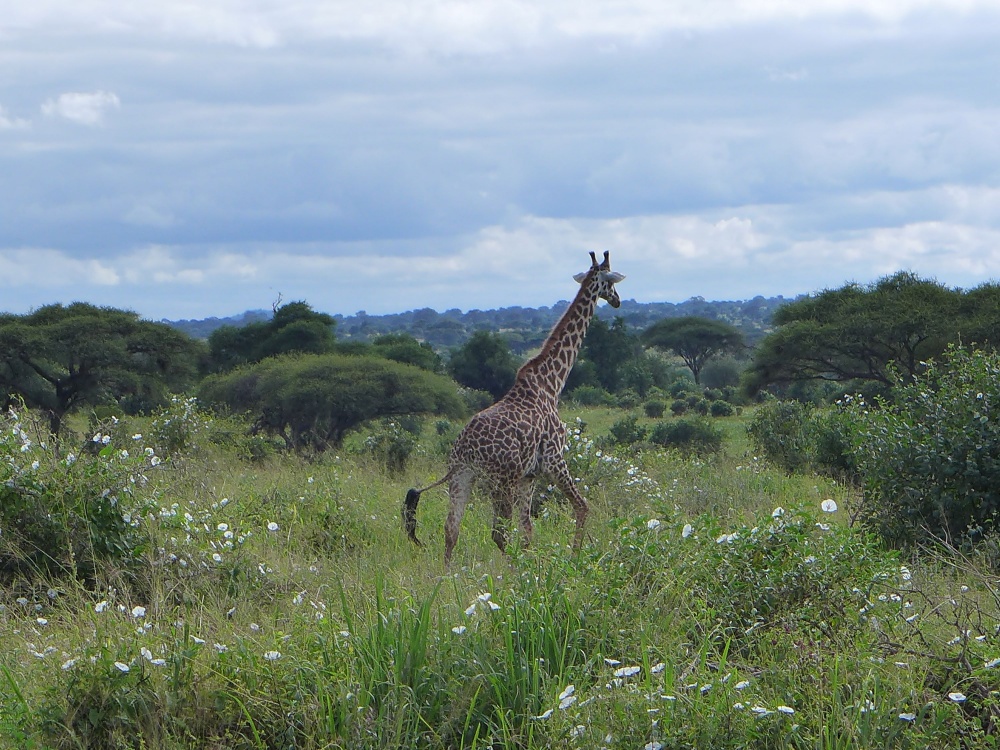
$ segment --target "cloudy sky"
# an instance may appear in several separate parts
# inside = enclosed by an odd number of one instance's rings
[[[328,313],[550,305],[575,293],[571,275],[587,268],[587,251],[610,249],[624,299],[678,302],[688,298],[735,299],[816,291],[905,269],[963,288],[1000,278],[1000,0],[163,0],[129,3],[118,0],[0,0],[0,310],[22,313],[48,303],[78,300],[129,308],[152,319],[225,316],[299,298]]]

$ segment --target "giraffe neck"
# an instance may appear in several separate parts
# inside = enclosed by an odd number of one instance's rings
[[[577,357],[598,302],[597,287],[589,276],[583,283],[577,295],[551,331],[538,354],[522,366],[516,379],[523,382],[528,380],[545,394],[554,399],[558,399]]]

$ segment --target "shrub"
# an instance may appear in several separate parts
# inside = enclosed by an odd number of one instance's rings
[[[630,415],[614,423],[610,428],[610,433],[614,442],[620,445],[632,445],[641,441],[646,437],[647,431],[646,427],[638,423],[638,418],[634,415]]]
[[[911,382],[897,381],[892,389],[892,403],[875,408],[861,399],[853,399],[848,407],[853,426],[853,447],[864,489],[862,519],[891,543],[904,545],[940,537],[954,543],[979,540],[985,531],[994,528],[1000,508],[1000,422],[995,417],[995,407],[1000,404],[1000,354],[952,347],[940,362],[927,363],[925,372]]]
[[[729,402],[722,400],[716,400],[711,403],[710,410],[711,417],[725,417],[732,416],[734,412],[734,407]]]
[[[772,463],[790,472],[799,471],[811,465],[810,445],[806,426],[810,416],[810,408],[804,404],[796,401],[770,401],[760,406],[747,428],[748,435],[752,444]]]
[[[93,584],[101,570],[112,569],[134,580],[149,541],[142,524],[154,504],[147,490],[147,474],[162,462],[151,447],[146,447],[141,434],[128,438],[126,444],[112,439],[109,430],[96,432],[82,451],[60,453],[49,439],[42,419],[26,413],[23,418],[12,410],[0,419],[0,578],[25,577],[30,579],[51,573],[76,576]]]
[[[383,419],[376,423],[371,432],[364,440],[364,450],[385,466],[388,471],[393,474],[398,474],[404,471],[409,459],[417,445],[418,437],[412,430],[405,429],[400,420],[392,419]]]
[[[644,405],[644,411],[647,417],[657,419],[662,417],[666,409],[665,405],[662,401],[654,400],[649,400]]]
[[[686,401],[682,399],[675,399],[671,404],[670,408],[672,413],[676,416],[684,414],[688,410],[688,405]]]
[[[610,406],[615,404],[615,398],[601,387],[584,385],[576,388],[569,394],[569,398],[578,404],[585,406]]]
[[[723,434],[719,429],[701,420],[661,421],[652,428],[649,437],[650,442],[664,447],[673,448],[686,453],[709,454],[718,452],[721,448]]]

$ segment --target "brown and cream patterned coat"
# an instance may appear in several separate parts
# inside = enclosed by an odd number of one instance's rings
[[[478,482],[492,498],[494,517],[492,538],[501,550],[505,549],[511,520],[516,510],[522,532],[522,543],[527,545],[531,538],[530,494],[533,479],[545,475],[568,497],[573,508],[576,526],[574,548],[579,549],[582,543],[588,506],[570,473],[564,458],[566,427],[558,415],[558,399],[576,359],[599,299],[604,299],[615,309],[621,304],[614,285],[625,277],[611,271],[608,251],[600,264],[592,251],[592,267],[573,278],[581,284],[577,295],[544,342],[540,353],[521,367],[511,389],[499,401],[475,415],[460,433],[451,452],[446,475],[439,481],[422,489],[409,489],[403,507],[404,526],[410,539],[419,544],[416,534],[416,513],[421,491],[449,482],[449,510],[445,526],[445,563],[449,563],[458,538],[461,523],[474,483]]]

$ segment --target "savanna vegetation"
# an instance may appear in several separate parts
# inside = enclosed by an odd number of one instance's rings
[[[440,477],[451,442],[467,415],[493,398],[483,381],[459,387],[451,362],[483,362],[483,373],[503,372],[502,339],[491,335],[448,353],[404,334],[347,343],[335,338],[338,323],[302,303],[248,335],[224,331],[213,345],[190,349],[203,380],[170,381],[167,367],[159,387],[114,389],[156,374],[145,364],[127,379],[116,373],[62,412],[54,435],[50,402],[29,400],[27,369],[9,364],[1,385],[8,407],[0,421],[0,746],[23,748],[370,748],[851,748],[996,747],[1000,688],[1000,547],[995,529],[1000,448],[993,407],[1000,397],[1000,360],[990,347],[989,293],[945,290],[957,320],[975,319],[980,346],[970,346],[966,324],[906,331],[916,363],[896,362],[904,349],[877,349],[887,359],[875,389],[853,369],[764,368],[781,351],[842,365],[857,353],[823,334],[847,323],[834,313],[788,313],[752,355],[726,346],[699,364],[700,384],[663,338],[658,349],[623,320],[595,321],[568,387],[563,413],[571,428],[566,457],[593,508],[583,551],[571,554],[572,516],[553,487],[536,487],[534,545],[501,554],[489,538],[489,502],[472,503],[450,571],[441,562],[445,492],[430,493],[419,509],[428,547],[407,545],[398,515],[405,490]],[[896,300],[924,282],[901,278],[810,297],[861,297],[875,318]],[[36,363],[58,380],[75,366],[56,346]]]

